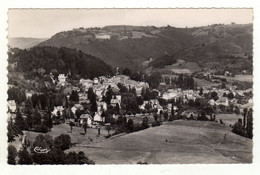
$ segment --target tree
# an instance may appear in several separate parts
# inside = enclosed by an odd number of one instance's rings
[[[154,116],[153,116],[155,121],[157,122],[157,121],[159,117],[157,113],[155,113]]]
[[[10,142],[14,141],[15,136],[18,136],[18,134],[23,134],[22,130],[16,126],[16,125],[11,122],[8,122],[8,128],[7,126],[8,132],[7,134],[8,138],[8,142]]]
[[[161,81],[161,77],[162,78],[160,73],[158,72],[153,72],[151,75],[146,78],[146,80],[150,86],[151,88],[155,88],[158,87]]]
[[[79,97],[77,91],[75,91],[73,90],[69,98],[70,101],[75,102],[79,102]]]
[[[211,94],[211,98],[215,100],[215,102],[218,98],[218,96],[217,92],[213,91]]]
[[[32,156],[30,154],[27,150],[28,149],[23,148],[25,149],[20,150],[18,153],[19,161],[18,159],[18,164],[33,164]]]
[[[234,132],[234,133],[242,136],[246,136],[245,130],[242,124],[242,119],[240,118],[239,117],[238,122],[235,123],[233,127],[232,132]]]
[[[148,125],[149,120],[148,117],[144,117],[142,121],[142,128],[149,128],[149,123]]]
[[[231,93],[228,93],[227,97],[229,98],[227,99],[233,99],[234,97],[233,93],[229,92]]]
[[[152,107],[151,103],[147,103],[145,104],[145,108],[148,112]]]
[[[107,89],[106,95],[104,101],[105,99],[105,102],[109,105],[114,94],[112,89],[110,85],[109,85]]]
[[[94,113],[97,111],[96,95],[91,87],[90,89],[89,87],[88,92],[88,99],[90,100],[91,106],[90,111]]]
[[[106,125],[106,129],[108,132],[108,136],[111,129],[111,125],[109,124],[110,125]]]
[[[15,165],[16,163],[15,159],[17,155],[17,151],[15,147],[11,145],[9,145],[8,148],[8,159],[7,163],[10,164]]]
[[[246,130],[248,137],[252,139],[253,135],[253,111],[251,107],[248,112],[247,119],[247,123]]]
[[[247,107],[246,109],[245,107],[243,110],[243,127],[245,127],[246,123],[246,118],[248,111]]]
[[[44,153],[38,153],[36,150],[35,152],[35,148],[38,148],[43,149],[49,151],[53,149],[54,147],[54,145],[52,137],[47,134],[46,135],[40,134],[35,138],[35,140],[31,148],[32,158],[34,163],[39,164],[51,164],[53,163],[53,159],[52,156],[49,152],[42,154]]]
[[[89,158],[85,156],[85,153],[81,151],[77,153],[73,151],[74,152],[69,152],[66,156],[66,161],[67,159],[66,163],[69,164],[95,164],[95,162],[94,161],[89,159]]]
[[[41,115],[38,111],[39,110],[36,110],[33,115],[32,118],[32,125],[40,125],[41,123],[42,116]]]
[[[165,112],[164,115],[164,121],[167,121],[168,119],[168,112]]]
[[[121,106],[124,110],[133,112],[135,111],[136,113],[139,109],[137,104],[136,97],[133,93],[131,93],[127,92],[129,93],[125,93],[122,95],[122,99]]]
[[[203,88],[201,86],[199,94],[201,97],[203,94]]]
[[[53,122],[51,117],[50,110],[49,112],[45,114],[43,118],[44,120],[43,124],[47,126],[48,128],[52,128],[53,124]]]
[[[134,128],[134,121],[131,119],[129,119],[127,123],[127,128],[129,132],[133,132]]]
[[[28,114],[25,120],[25,122],[26,122],[28,126],[28,130],[30,130],[32,127],[32,123],[33,125],[32,120],[33,120],[32,117],[32,113],[30,112],[28,112]]]
[[[22,130],[26,130],[28,127],[23,118],[21,112],[20,114],[20,110],[18,110],[15,118],[15,123],[14,123],[17,127],[18,129]]]
[[[63,151],[70,148],[71,144],[71,139],[69,135],[67,134],[62,134],[60,135],[54,139],[54,147],[62,150]]]
[[[53,148],[54,145],[53,140],[51,136],[47,134],[46,135],[40,134],[35,138],[34,144],[33,142],[33,147],[31,148],[40,147],[48,150]],[[33,153],[33,150],[32,151]]]
[[[51,164],[67,164],[66,155],[63,151],[63,150],[60,149],[55,147],[56,148],[54,148],[47,153],[49,158],[51,162]]]

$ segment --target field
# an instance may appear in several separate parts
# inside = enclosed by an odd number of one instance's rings
[[[240,113],[240,115],[232,114],[220,114],[216,115],[216,120],[218,120],[218,122],[221,118],[222,120],[225,124],[229,126],[230,124],[232,125],[236,124],[234,123],[237,122],[239,118],[243,119],[243,117]]]
[[[253,75],[235,75],[235,77],[229,77],[225,76],[215,75],[217,77],[223,78],[227,79],[228,82],[233,81],[242,81],[249,82],[253,82]]]
[[[169,122],[162,125],[162,126],[151,128],[137,132],[120,136],[112,139],[107,139],[101,142],[78,145],[66,151],[66,152],[73,151],[84,151],[87,156],[98,164],[135,164],[140,161],[146,162],[150,164],[154,164],[195,163],[248,163],[252,162],[252,140],[233,134],[230,127],[213,122],[191,121],[179,121]]]
[[[197,84],[198,87],[208,88],[214,86],[218,86],[219,84],[220,83],[215,83],[202,79],[194,78],[194,80]]]

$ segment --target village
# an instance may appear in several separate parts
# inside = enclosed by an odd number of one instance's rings
[[[211,119],[213,114],[215,116],[222,113],[237,114],[242,114],[245,108],[252,108],[252,89],[248,89],[242,90],[237,88],[237,86],[213,87],[204,88],[200,87],[190,89],[172,88],[171,84],[173,80],[170,77],[170,86],[165,83],[160,83],[161,90],[155,89],[149,89],[149,84],[146,82],[140,82],[130,79],[130,77],[125,75],[117,75],[110,77],[101,76],[93,79],[81,79],[73,85],[68,81],[68,77],[63,74],[59,74],[56,81],[51,73],[50,76],[57,89],[61,89],[64,95],[61,105],[57,106],[53,106],[53,110],[50,113],[53,124],[59,124],[63,122],[69,125],[83,127],[84,123],[87,123],[87,127],[92,128],[99,128],[98,126],[115,124],[119,116],[127,116],[140,124],[143,117],[151,115],[159,116],[160,122],[166,121],[172,117],[172,120],[177,119],[183,119],[196,118],[200,115],[203,108],[211,108],[206,114],[207,119]],[[21,103],[19,107],[14,100],[8,100],[8,120],[14,122],[15,117],[18,109],[22,114],[25,121],[28,113],[24,112],[25,102]],[[33,91],[25,91],[26,100],[32,100],[33,96]],[[42,117],[41,122],[46,112],[37,105],[33,105],[38,110]],[[90,89],[94,95],[94,99],[88,96]],[[202,78],[209,78],[207,71]],[[135,95],[129,97],[130,92]],[[221,122],[226,120],[222,117]],[[163,77],[162,82],[166,82]],[[134,104],[136,106],[130,106]],[[203,104],[203,107],[199,106]],[[150,125],[153,123],[150,121]]]

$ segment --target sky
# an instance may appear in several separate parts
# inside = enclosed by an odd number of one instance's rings
[[[74,28],[85,27],[83,28],[94,27],[103,27],[109,25],[138,25],[145,26],[150,25],[159,27],[168,25],[176,27],[185,27],[204,26],[219,23],[229,24],[234,21],[237,24],[244,24],[253,23],[253,9],[67,9],[60,10],[62,9],[9,9],[8,14],[8,37],[21,37],[44,38],[49,38],[55,34],[62,31],[72,30]]]

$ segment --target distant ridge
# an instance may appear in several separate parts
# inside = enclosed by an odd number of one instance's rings
[[[246,54],[252,55],[253,41],[252,43],[253,38],[252,34],[253,30],[253,24],[232,24],[228,25],[220,24],[216,24],[207,26],[188,28],[178,28],[170,26],[161,27],[149,26],[139,26],[123,25],[107,26],[100,28],[79,28],[68,31],[59,32],[46,41],[41,42],[38,46],[44,46],[65,47],[80,50],[87,54],[92,55],[101,59],[108,64],[113,66],[126,67],[133,69],[142,70],[142,63],[152,58],[154,59],[159,59],[165,55],[175,55],[175,59],[183,59],[189,61],[200,61],[203,63],[207,61],[215,60],[224,55],[229,55],[242,56]]]
[[[8,39],[8,43],[9,47],[14,48],[16,47],[22,49],[27,49],[37,45],[38,44],[48,39],[49,38],[34,38],[18,37],[13,37],[15,38],[10,38]]]

